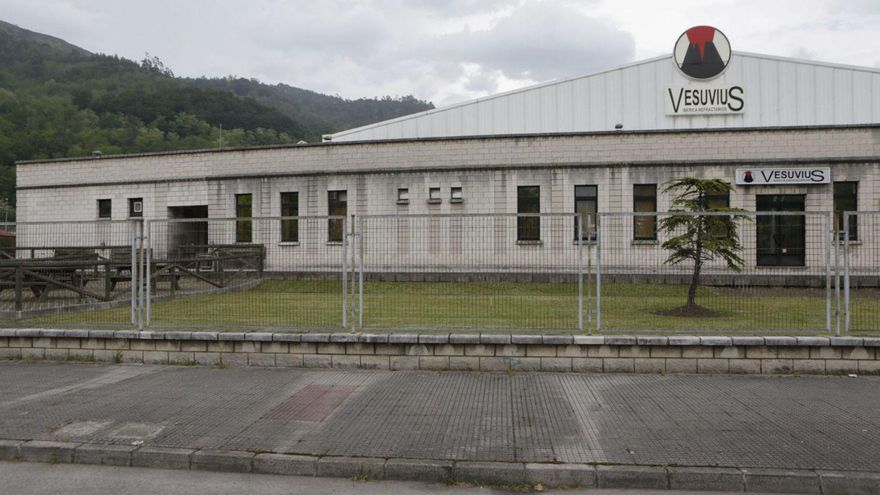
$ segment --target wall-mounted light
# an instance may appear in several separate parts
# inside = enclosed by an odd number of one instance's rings
[[[614,125],[615,130],[619,130],[623,129],[623,124],[619,123],[617,124]]]

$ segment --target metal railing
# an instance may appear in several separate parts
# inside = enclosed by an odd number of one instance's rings
[[[686,222],[668,232],[663,228],[670,218],[730,217],[731,213],[599,213],[597,226],[580,226],[575,214],[376,215],[356,217],[274,217],[23,223],[0,225],[0,323],[38,326],[97,325],[118,328],[180,328],[328,330],[456,330],[556,332],[671,332],[836,334],[880,331],[880,212],[852,212],[841,215],[842,232],[836,232],[832,213],[774,212],[738,212],[719,238],[735,233],[742,265],[734,270],[721,257],[705,257],[692,299],[693,260],[670,263],[671,240],[682,234]]]
[[[597,310],[596,330],[723,332],[829,332],[833,330],[832,287],[835,273],[831,213],[771,212],[702,213],[673,212],[599,213],[596,261]],[[700,224],[703,229],[702,239],[715,239],[716,250],[709,249],[712,243],[704,240],[697,282],[693,287],[697,243],[681,243],[689,225],[692,238]],[[675,246],[683,253],[683,258],[674,263]],[[728,263],[722,252],[730,253],[733,263]]]

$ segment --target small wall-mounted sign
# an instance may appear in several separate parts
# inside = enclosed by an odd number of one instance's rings
[[[770,168],[736,169],[736,185],[776,185],[799,184],[827,184],[831,182],[831,172],[829,167],[817,167],[813,168]]]

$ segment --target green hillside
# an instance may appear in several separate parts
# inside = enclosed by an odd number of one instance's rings
[[[294,143],[303,139],[310,142],[319,141],[322,134],[428,109],[434,106],[411,97],[347,100],[284,85],[267,85],[244,79],[179,79],[155,57],[136,62],[119,57],[91,53],[57,38],[34,32],[0,21],[0,205],[5,197],[14,204],[14,162],[18,160],[84,156],[98,149],[105,154],[147,152],[218,147],[221,143],[227,147]]]

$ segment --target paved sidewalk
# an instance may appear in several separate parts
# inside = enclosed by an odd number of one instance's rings
[[[34,440],[339,456],[438,460],[703,466],[880,472],[880,378],[818,377],[604,375],[550,373],[506,374],[502,373],[406,372],[103,365],[0,362],[0,439]]]

